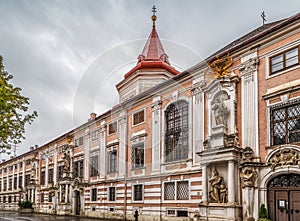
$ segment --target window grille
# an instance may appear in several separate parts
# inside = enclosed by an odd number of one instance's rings
[[[189,198],[189,188],[188,181],[180,181],[178,182],[177,183],[177,200],[188,200]]]
[[[185,159],[188,157],[188,137],[189,139],[188,132],[188,103],[185,101],[178,101],[169,105],[169,106],[165,112],[166,125],[165,138],[165,161],[168,162]]]
[[[165,183],[164,186],[164,200],[175,200],[175,182],[167,182],[169,183]]]
[[[109,187],[109,201],[115,201],[116,195],[116,188],[114,187]]]
[[[95,156],[91,156],[90,159],[91,162],[90,167],[90,175],[93,176],[99,175],[98,174],[98,155],[93,155]]]
[[[48,171],[48,183],[53,183],[53,176],[54,172],[53,168],[50,168]]]
[[[300,141],[300,102],[298,101],[284,106],[278,107],[271,109],[271,145],[276,145],[292,143]]]

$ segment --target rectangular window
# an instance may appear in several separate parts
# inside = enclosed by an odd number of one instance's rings
[[[271,145],[278,145],[291,143],[298,142],[300,141],[300,102],[299,100],[292,103],[283,106],[271,108],[270,114],[271,116],[270,123],[271,121]]]
[[[292,66],[299,64],[299,49],[297,46],[296,48],[290,49],[281,53],[270,58],[270,66],[271,74],[273,74],[277,72],[285,69]]]
[[[64,166],[62,165],[60,166],[58,166],[58,178],[62,178],[63,174],[63,172]]]
[[[15,169],[16,171],[18,167],[18,164],[16,164],[14,165]]]
[[[83,137],[83,136],[76,139],[75,140],[75,147],[78,147],[83,145]]]
[[[98,139],[99,137],[99,132],[100,131],[96,130],[92,132],[92,141],[94,141]]]
[[[8,203],[12,203],[12,196],[10,194],[8,197]]]
[[[138,143],[140,144],[136,144],[132,145],[132,168],[134,169],[144,167],[144,143]]]
[[[40,199],[43,204],[44,201],[44,193],[41,193]]]
[[[12,190],[12,177],[11,179],[10,177],[9,182],[8,190]]]
[[[116,199],[116,188],[114,187],[109,187],[109,196],[108,197],[109,201],[115,201]]]
[[[54,150],[50,150],[49,153],[49,157],[53,157],[54,155]]]
[[[59,154],[64,153],[68,147],[68,145],[63,145],[59,147]]]
[[[30,165],[31,161],[30,159],[27,159],[25,162],[26,165]]]
[[[29,185],[30,181],[30,174],[26,174],[25,177],[25,184],[26,186]]]
[[[98,155],[95,155],[90,157],[90,163],[91,161],[90,166],[90,176],[94,176],[98,175]]]
[[[3,190],[6,191],[7,189],[7,182],[6,178],[3,182]]]
[[[23,166],[23,162],[20,162],[19,165],[20,168],[24,167]]]
[[[6,203],[6,196],[3,196],[3,203]]]
[[[143,185],[141,184],[137,184],[139,185],[134,185],[133,188],[133,193],[134,191],[133,196],[133,200],[136,201],[142,201],[143,199]]]
[[[52,168],[51,167],[48,171],[48,183],[50,183],[50,184],[54,182],[54,181],[53,178],[54,180],[53,174],[54,176],[54,169]]]
[[[21,174],[19,177],[19,182],[18,187],[21,188],[22,188],[22,182],[23,176]]]
[[[17,176],[15,176],[14,179],[14,189],[17,189],[18,186],[16,185],[18,185],[17,180]]]
[[[41,171],[40,180],[40,185],[45,185],[45,171]]]
[[[117,150],[111,150],[113,151],[109,151],[108,154],[108,173],[113,173],[117,172]]]
[[[189,200],[189,185],[188,181],[178,181],[176,182],[165,182],[164,185],[164,200]]]
[[[142,111],[140,111],[136,113],[133,114],[133,125],[136,125],[144,122],[144,114],[145,116],[144,111],[143,109]]]
[[[113,134],[117,132],[117,128],[118,124],[117,126],[117,120],[116,122],[110,123],[108,128],[108,132],[109,136],[111,134]]]
[[[74,173],[74,178],[79,177],[83,177],[83,160],[78,160],[74,162],[74,171],[73,175]]]
[[[97,201],[97,188],[93,188],[92,190],[91,188],[91,201]]]
[[[14,195],[14,202],[17,202],[17,197],[18,196]]]
[[[52,193],[50,191],[48,194],[48,202],[52,202]]]

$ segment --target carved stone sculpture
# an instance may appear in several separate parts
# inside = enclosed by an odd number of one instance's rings
[[[69,151],[66,151],[64,154],[64,159],[63,157],[64,161],[63,173],[63,177],[68,177],[70,174],[70,162],[71,160]]]
[[[271,156],[269,160],[269,164],[271,165],[271,169],[274,170],[276,166],[293,165],[299,165],[300,167],[300,161],[298,153],[299,152],[291,148],[284,148],[286,149],[282,149],[274,153],[273,156]]]
[[[215,75],[216,78],[226,77],[224,76],[230,77],[230,73],[229,68],[233,63],[233,59],[228,55],[226,57],[220,58],[217,56],[215,61],[210,64],[210,68],[214,71]]]
[[[228,202],[228,194],[227,189],[224,182],[224,178],[223,177],[219,175],[218,171],[214,168],[212,170],[212,176],[209,181],[210,183],[210,189],[209,194],[211,201],[211,202],[218,203],[224,203]]]
[[[212,109],[214,113],[214,116],[216,125],[227,125],[226,120],[227,122],[227,118],[229,111],[225,105],[224,100],[220,99],[222,98],[217,98],[212,104]]]
[[[257,171],[252,167],[251,167],[248,166],[243,168],[240,174],[240,176],[242,183],[242,188],[249,187],[255,187],[258,175]]]
[[[251,147],[246,147],[243,149],[241,163],[252,162],[255,157],[254,158],[254,153]]]
[[[36,179],[37,178],[36,173],[36,165],[37,164],[33,163],[31,171],[31,179]]]

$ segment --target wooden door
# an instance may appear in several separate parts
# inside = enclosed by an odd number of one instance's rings
[[[80,191],[75,191],[75,215],[80,215],[81,206],[80,197]]]
[[[300,190],[293,190],[291,191],[290,192],[290,221],[300,221]]]

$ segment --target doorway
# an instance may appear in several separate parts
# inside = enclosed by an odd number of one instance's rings
[[[80,195],[80,191],[76,190],[75,191],[75,215],[80,215],[81,208]]]
[[[280,175],[274,178],[269,182],[268,187],[268,207],[270,219],[273,221],[300,221],[300,175],[296,174],[283,174],[285,175]]]

